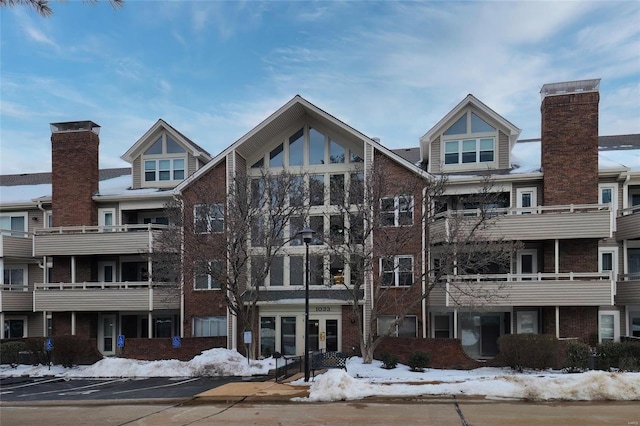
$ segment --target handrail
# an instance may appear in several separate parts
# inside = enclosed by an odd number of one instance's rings
[[[0,284],[0,290],[3,291],[7,291],[18,292],[20,291],[25,292],[29,290],[29,286],[28,285],[8,284]]]
[[[618,217],[625,216],[636,214],[640,214],[640,205],[636,205],[623,209],[618,209]]]
[[[103,233],[124,232],[146,230],[146,231],[159,230],[165,230],[171,228],[171,225],[151,224],[131,224],[107,226],[67,226],[36,229],[34,232],[35,235],[68,234],[89,233]]]
[[[5,229],[0,228],[0,235],[3,236],[21,238],[27,238],[32,236],[32,232],[15,230]]]
[[[62,290],[90,290],[101,289],[105,290],[116,289],[132,289],[147,288],[170,287],[174,285],[174,283],[141,281],[126,281],[124,282],[88,282],[70,283],[66,282],[52,283],[35,283],[34,286],[35,291]]]
[[[612,281],[611,272],[591,272],[579,273],[571,272],[569,273],[547,273],[525,274],[481,274],[459,275],[446,275],[444,278],[448,281],[454,282],[465,281],[473,281],[482,282],[493,281],[522,282],[557,280],[578,281],[601,281],[603,280]]]
[[[434,219],[453,217],[477,217],[483,214],[491,216],[498,216],[530,214],[539,214],[555,212],[558,213],[581,213],[597,211],[611,211],[611,206],[608,204],[571,204],[569,205],[537,206],[536,207],[518,208],[513,207],[503,208],[472,209],[460,210],[448,210],[433,216]]]
[[[619,274],[618,277],[618,281],[624,281],[622,282],[629,281],[640,281],[640,272],[634,272],[636,273],[623,274]]]

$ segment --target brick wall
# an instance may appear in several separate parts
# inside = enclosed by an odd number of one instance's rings
[[[598,199],[598,111],[599,93],[594,92],[548,96],[544,98],[541,105],[542,125],[542,167],[544,175],[544,205],[586,204],[597,203]]]
[[[181,348],[172,348],[172,339],[168,338],[158,339],[136,338],[126,338],[124,349],[118,349],[117,355],[124,358],[143,360],[158,360],[175,359],[183,361],[187,361],[198,355],[203,351],[214,348],[226,348],[226,337],[200,337],[196,338],[185,338],[181,339]]]
[[[561,338],[577,337],[586,343],[593,343],[593,336],[598,334],[598,307],[560,307],[559,312],[559,329]],[[542,333],[546,334],[555,335],[555,307],[546,307],[542,309],[543,328]]]
[[[76,336],[87,338],[97,338],[98,320],[98,313],[88,312],[76,312]],[[52,332],[53,336],[67,335],[71,335],[71,312],[52,312]]]
[[[380,359],[380,353],[387,352],[397,355],[400,363],[406,364],[410,354],[417,351],[421,351],[429,353],[431,358],[430,367],[437,368],[466,369],[472,369],[482,366],[478,361],[472,359],[465,354],[462,348],[461,341],[457,339],[435,339],[429,338],[425,339],[413,338],[390,338],[384,340],[377,348],[374,355],[375,359]]]
[[[98,191],[99,178],[98,171],[98,156],[99,136],[91,131],[78,131],[74,132],[53,133],[51,137],[52,149],[52,202],[53,226],[75,226],[84,225],[88,226],[97,225],[97,205],[92,199],[93,194]]]
[[[559,245],[559,273],[578,272],[598,272],[598,240],[592,239],[560,240]],[[553,240],[548,240],[544,242],[544,263],[543,268],[544,272],[553,273],[555,270],[555,244]]]
[[[355,355],[360,356],[361,353],[359,348],[360,344],[358,327],[354,312],[353,311],[353,307],[349,305],[344,305],[342,308],[342,352],[343,352],[349,355]],[[361,314],[362,314],[362,308],[358,307]]]

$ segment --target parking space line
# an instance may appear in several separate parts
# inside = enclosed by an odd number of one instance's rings
[[[192,378],[190,379],[163,385],[159,385],[150,387],[143,388],[139,388],[128,390],[115,392],[112,394],[120,394],[132,392],[136,392],[146,390],[162,388],[175,386],[187,383],[194,381],[199,380],[199,378]]]
[[[54,390],[35,393],[30,394],[27,396],[40,395],[54,393],[68,392],[95,387],[102,386],[114,383],[128,381],[128,378],[122,378],[120,379],[107,381],[107,382],[96,383],[89,385],[83,386],[67,389],[58,389]]]
[[[2,386],[3,391],[4,390],[11,390],[38,385],[57,381],[65,380],[66,379],[60,377],[56,377],[56,378],[47,379],[38,381],[39,380],[33,380],[35,381],[29,383],[12,386],[11,385],[7,386]]]

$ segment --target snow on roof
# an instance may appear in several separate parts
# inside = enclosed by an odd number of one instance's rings
[[[50,198],[52,194],[52,185],[48,183],[46,184],[22,185],[4,185],[0,186],[0,204],[12,204],[29,203],[41,198]],[[114,178],[103,180],[99,182],[99,191],[97,196],[109,196],[136,197],[147,194],[163,192],[168,192],[155,188],[131,189],[131,175],[123,175]]]

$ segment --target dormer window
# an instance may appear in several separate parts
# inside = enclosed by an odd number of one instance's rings
[[[144,182],[165,183],[174,183],[178,181],[182,181],[185,177],[186,155],[186,149],[178,143],[167,133],[163,133],[154,143],[145,150],[142,157]]]
[[[460,117],[448,128],[442,134],[442,142],[444,146],[444,164],[450,166],[463,165],[465,169],[475,164],[490,164],[496,162],[496,136],[497,130],[473,112],[468,111]]]

